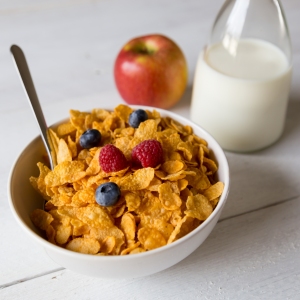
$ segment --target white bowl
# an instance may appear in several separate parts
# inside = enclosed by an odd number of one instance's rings
[[[146,252],[132,255],[122,256],[96,256],[74,252],[59,247],[48,242],[30,220],[30,214],[34,209],[43,207],[44,201],[33,188],[29,182],[29,176],[38,176],[37,162],[42,160],[42,156],[45,152],[41,137],[36,137],[20,154],[12,167],[8,184],[9,203],[13,214],[18,223],[27,234],[29,238],[31,238],[44,248],[49,257],[62,266],[73,271],[94,277],[117,278],[134,278],[149,275],[166,269],[174,265],[184,259],[200,246],[211,232],[218,220],[226,201],[229,189],[229,169],[226,157],[222,149],[212,136],[203,129],[189,120],[174,113],[164,110],[155,108],[164,117],[168,116],[176,120],[185,125],[190,125],[193,129],[195,134],[206,140],[211,151],[218,164],[219,168],[217,172],[218,180],[222,181],[225,185],[223,193],[216,208],[206,221],[190,233],[182,238],[168,245]],[[150,110],[154,108],[139,106],[137,107]]]

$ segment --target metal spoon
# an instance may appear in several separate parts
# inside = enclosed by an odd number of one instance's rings
[[[51,170],[54,167],[51,155],[51,149],[47,137],[47,133],[48,129],[41,107],[40,103],[37,96],[33,82],[26,60],[25,56],[21,48],[16,45],[12,45],[10,50],[14,59],[15,65],[18,72],[30,105],[33,113],[35,117],[40,130],[41,136],[47,152],[49,159]]]

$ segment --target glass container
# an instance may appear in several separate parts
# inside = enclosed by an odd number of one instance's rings
[[[292,64],[291,43],[286,20],[281,3],[277,0],[229,0],[224,3],[219,12],[214,23],[208,42],[200,53],[196,67],[193,88],[191,108],[191,119],[213,135],[223,149],[238,152],[248,152],[258,150],[266,147],[277,141],[283,132],[292,74]]]

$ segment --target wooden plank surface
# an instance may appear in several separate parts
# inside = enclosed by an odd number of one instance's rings
[[[300,285],[295,283],[299,282],[300,270],[299,252],[300,248],[300,219],[298,214],[300,207],[300,198],[298,198],[278,205],[219,222],[214,230],[203,245],[198,248],[194,253],[174,267],[154,275],[143,278],[124,280],[95,279],[90,277],[79,275],[67,270],[63,270],[31,279],[2,289],[1,296],[5,299],[17,299],[24,295],[35,295],[36,299],[54,299],[59,297],[63,299],[195,299],[300,299]]]
[[[166,34],[176,41],[185,53],[189,66],[189,85],[183,99],[172,110],[188,118],[193,76],[198,54],[206,42],[213,21],[222,1],[186,0],[162,0],[144,1],[136,0],[62,1],[16,0],[0,2],[0,134],[1,138],[0,159],[0,299],[113,299],[120,297],[127,299],[233,299],[299,299],[299,246],[300,154],[300,29],[299,25],[300,3],[296,0],[283,0],[293,43],[293,58],[294,66],[292,87],[285,131],[281,139],[273,147],[250,154],[227,153],[231,172],[231,191],[220,221],[211,235],[197,251],[182,262],[170,269],[153,276],[138,279],[115,281],[90,278],[64,270],[49,259],[45,253],[25,236],[13,218],[7,202],[7,179],[13,161],[24,146],[39,133],[10,57],[9,46],[15,43],[22,47],[25,52],[48,124],[66,117],[70,108],[87,110],[96,107],[103,107],[108,101],[113,106],[122,102],[115,88],[112,71],[114,60],[121,46],[132,37],[155,32]]]

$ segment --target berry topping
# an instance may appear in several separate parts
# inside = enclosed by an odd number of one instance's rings
[[[153,168],[162,163],[163,157],[163,149],[161,145],[157,140],[152,139],[150,140],[146,140],[137,145],[137,146],[133,148],[132,153],[132,161],[134,165],[138,166],[147,167],[151,167]]]
[[[96,201],[99,205],[104,206],[112,206],[117,203],[121,193],[119,188],[117,184],[113,182],[108,182],[100,185],[96,190],[95,195]]]
[[[107,173],[112,172],[116,172],[124,169],[128,166],[128,162],[125,156],[122,151],[118,148],[111,144],[107,144],[101,149],[99,159],[100,165],[103,171]]]
[[[83,133],[80,137],[79,142],[82,148],[89,149],[95,147],[99,145],[101,140],[101,134],[98,130],[94,129],[89,129]]]
[[[138,128],[141,122],[143,122],[147,120],[148,119],[148,115],[147,115],[146,111],[142,110],[143,109],[139,109],[137,110],[132,112],[129,117],[129,125],[134,128]]]

